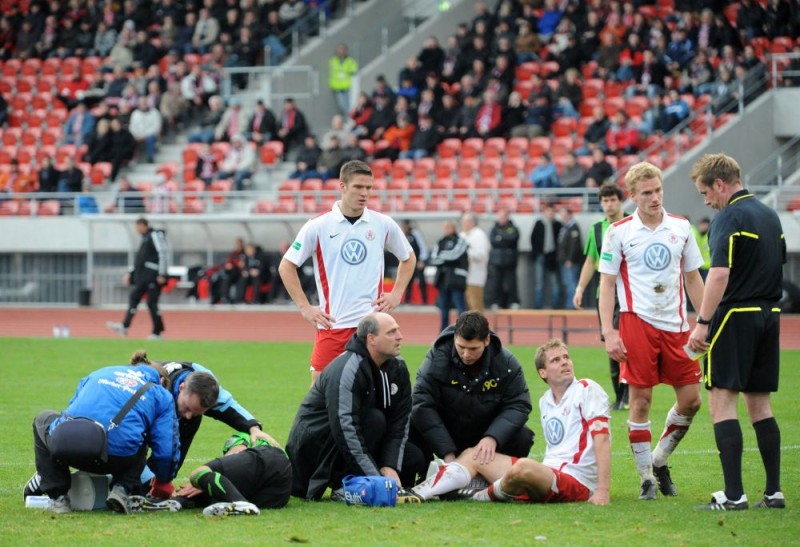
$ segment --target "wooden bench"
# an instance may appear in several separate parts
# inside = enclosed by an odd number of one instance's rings
[[[569,332],[598,332],[596,310],[537,309],[518,309],[516,310],[497,310],[493,312],[494,318],[494,330],[497,334],[500,329],[505,329],[507,336],[505,343],[512,344],[514,331],[535,331],[546,332],[549,339],[553,338],[554,332],[560,331],[561,339],[567,344]],[[546,319],[546,323],[535,325],[528,324],[522,325],[513,323],[515,319]],[[579,326],[569,324],[571,320],[582,319],[584,324]],[[594,318],[591,327],[585,326],[586,320]]]

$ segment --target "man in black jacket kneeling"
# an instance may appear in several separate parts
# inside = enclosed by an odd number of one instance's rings
[[[410,441],[406,448],[406,458],[417,466],[412,472],[424,478],[425,468],[434,455],[449,463],[467,448],[473,448],[475,457],[485,464],[492,461],[496,453],[519,457],[528,456],[535,434],[525,425],[532,408],[529,391],[520,362],[510,351],[504,348],[496,334],[490,331],[487,319],[480,312],[468,311],[460,315],[456,323],[443,331],[428,352],[418,372],[413,390]],[[414,484],[417,477],[403,474],[403,481]]]

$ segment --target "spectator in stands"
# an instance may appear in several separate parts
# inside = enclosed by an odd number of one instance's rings
[[[144,143],[147,163],[153,163],[155,158],[156,148],[161,132],[162,126],[162,118],[160,112],[155,108],[151,108],[146,98],[142,96],[139,100],[138,108],[132,113],[129,128],[131,134],[137,142]]]
[[[741,63],[747,70],[749,79],[755,83],[761,83],[765,81],[767,77],[767,66],[757,56],[754,48],[752,44],[747,44],[744,48]]]
[[[16,36],[15,51],[17,57],[24,59],[32,57],[35,53],[35,50],[38,39],[38,35],[34,31],[32,22],[26,19],[21,23],[21,27]]]
[[[756,37],[764,36],[767,20],[765,11],[760,2],[752,0],[742,0],[738,9],[736,19],[736,28],[738,29],[742,43],[747,43],[752,41]]]
[[[175,18],[171,15],[166,15],[161,18],[161,23],[158,34],[161,44],[161,48],[164,50],[170,50],[176,47],[178,35],[180,29],[176,23]]]
[[[538,31],[540,40],[545,43],[549,41],[550,38],[554,33],[560,21],[563,16],[563,12],[559,10],[556,0],[545,0],[543,12],[538,22]]]
[[[343,161],[341,165],[337,166],[336,170],[337,176],[341,166],[347,161],[354,160],[367,161],[367,155],[363,148],[359,144],[357,134],[352,133],[348,135],[343,148]]]
[[[222,268],[222,289],[221,300],[225,303],[231,304],[235,302],[235,295],[233,292],[238,286],[245,260],[245,245],[243,239],[237,238],[234,244],[234,248],[227,256]],[[212,303],[215,303],[212,299]]]
[[[200,130],[188,135],[188,142],[193,143],[210,143],[214,141],[215,129],[220,122],[224,113],[224,103],[222,97],[215,95],[209,98],[208,104],[209,108],[203,115],[200,121]]]
[[[217,83],[202,67],[199,63],[192,67],[190,73],[181,79],[181,92],[183,96],[192,106],[195,110],[200,111],[204,106],[210,96],[214,95],[217,91]]]
[[[133,57],[134,61],[139,63],[146,69],[157,63],[160,56],[158,49],[153,44],[150,39],[146,30],[142,29],[136,33],[136,41],[133,50]]]
[[[253,142],[258,146],[272,139],[275,135],[277,129],[275,116],[271,110],[261,98],[256,101],[256,108],[247,123],[246,127],[245,136],[249,141]]]
[[[77,168],[75,157],[69,155],[66,159],[65,169],[60,171],[60,177],[57,184],[58,192],[80,192],[83,187],[83,183],[84,175],[82,170],[78,167]],[[12,159],[12,173],[16,162]]]
[[[54,52],[58,40],[59,28],[57,17],[53,15],[48,15],[45,19],[44,27],[39,36],[36,46],[36,55],[41,58],[47,58]]]
[[[419,89],[412,79],[412,76],[406,75],[402,77],[396,94],[398,99],[405,98],[411,108],[416,109],[417,103],[419,99]],[[416,62],[416,58],[414,58],[414,62]]]
[[[109,26],[105,21],[102,20],[98,22],[94,35],[93,50],[93,54],[104,58],[108,56],[116,43],[117,39],[117,32],[114,28]]]
[[[349,116],[354,125],[353,132],[361,136],[369,136],[369,132],[367,126],[373,111],[372,102],[367,93],[363,91],[359,93],[355,107],[350,111]]]
[[[77,146],[81,146],[93,131],[95,126],[95,119],[92,113],[89,111],[85,102],[80,102],[75,108],[68,118],[63,128],[64,137],[63,144],[73,144]]]
[[[664,131],[668,132],[690,117],[691,111],[689,106],[686,101],[682,98],[677,89],[671,89],[669,92],[669,101],[664,110],[665,121]]]
[[[574,69],[579,70],[583,63],[583,52],[578,40],[578,36],[574,32],[567,35],[567,41],[565,46],[558,55],[557,61],[558,61],[560,71],[563,73],[570,69]]]
[[[598,68],[604,70],[603,74],[613,74],[617,67],[619,57],[622,51],[621,45],[616,40],[614,34],[604,29],[600,35],[600,40],[601,44],[596,53],[595,58],[598,64]]]
[[[739,83],[733,78],[733,72],[726,67],[720,66],[718,70],[718,79],[714,82],[713,86],[711,106],[713,114],[717,115],[731,112],[735,107],[737,103],[736,95],[738,91]]]
[[[195,166],[195,174],[197,178],[203,181],[207,189],[215,179],[218,172],[218,168],[216,156],[207,143],[198,152],[197,162]]]
[[[530,99],[526,110],[525,125],[518,128],[513,136],[523,136],[529,138],[528,139],[548,134],[554,117],[554,111],[549,94],[541,94],[534,97],[532,101]]]
[[[0,191],[6,193],[11,192],[15,193],[28,192],[32,192],[36,190],[36,185],[37,181],[30,172],[24,172],[19,169],[17,158],[12,158],[9,167],[8,171],[4,171],[0,172]]]
[[[463,72],[463,63],[460,57],[461,49],[457,35],[452,35],[447,38],[442,67],[441,76],[442,81],[448,85],[452,85],[458,82]]]
[[[464,139],[477,136],[476,125],[479,108],[479,103],[478,96],[474,94],[469,94],[464,97],[464,102],[457,117],[453,122],[454,132],[458,138]]]
[[[643,53],[643,60],[641,65],[634,70],[634,83],[626,88],[626,96],[631,97],[635,95],[644,95],[651,99],[655,95],[664,92],[665,86],[665,79],[667,75],[667,69],[663,62],[658,59],[652,49],[645,49]]]
[[[606,146],[609,154],[621,155],[626,154],[635,154],[639,149],[639,133],[635,126],[631,124],[625,111],[620,108],[611,118],[611,123],[606,134]]]
[[[261,34],[264,38],[262,40],[262,46],[268,50],[269,60],[270,66],[278,66],[287,52],[287,44],[280,39],[284,34],[286,30],[286,26],[280,19],[278,10],[267,12],[266,21],[263,23],[264,27]]]
[[[296,108],[296,104],[292,98],[288,98],[284,100],[283,110],[277,132],[277,136],[284,144],[285,153],[289,154],[290,149],[301,143],[304,139],[308,131],[305,116],[300,110]]]
[[[600,46],[600,35],[603,25],[599,12],[595,9],[588,9],[586,13],[585,20],[581,22],[577,29],[579,41],[579,46],[583,54],[583,59],[593,59]]]
[[[660,134],[666,131],[668,125],[665,112],[666,108],[662,94],[656,94],[653,98],[648,108],[643,112],[641,122],[638,126],[639,133],[645,137],[655,134]]]
[[[117,37],[116,42],[109,53],[108,60],[109,63],[113,68],[126,69],[131,65],[134,59],[133,56],[133,52],[131,47],[132,43],[127,39],[125,33],[120,33]],[[129,28],[126,21],[126,28]]]
[[[445,53],[440,44],[437,37],[433,36],[429,36],[423,43],[423,47],[417,58],[418,60],[421,72],[425,74],[432,72],[439,74],[441,73],[444,65]]]
[[[507,138],[513,135],[515,128],[524,126],[526,121],[527,110],[522,101],[521,95],[517,91],[513,91],[509,94],[508,103],[505,108],[503,117],[501,134]]]
[[[241,274],[237,284],[236,299],[238,303],[260,304],[264,303],[264,298],[268,295],[262,292],[262,287],[271,281],[271,274],[270,265],[266,255],[261,248],[253,243],[248,243],[244,249],[244,258],[241,270]],[[252,288],[252,295],[248,303],[246,299],[248,286]]]
[[[555,216],[555,210],[552,204],[546,202],[542,215],[535,223],[531,235],[531,258],[534,270],[534,309],[545,309],[545,294],[550,293],[550,309],[556,309],[561,306],[561,285],[559,269],[557,258],[557,243],[562,224]]]
[[[424,115],[419,118],[418,125],[410,141],[409,149],[400,153],[400,158],[410,158],[416,161],[424,157],[429,157],[433,155],[439,140],[439,136],[433,124],[432,118],[428,115]]]
[[[541,43],[538,36],[533,32],[529,21],[523,19],[519,21],[518,30],[515,40],[514,48],[516,55],[517,64],[537,60],[539,59],[539,53],[541,49]]]
[[[112,153],[111,157],[112,167],[111,180],[115,181],[122,165],[130,161],[134,156],[136,149],[136,142],[130,131],[124,126],[119,118],[113,118],[110,123],[111,143],[111,147]]]
[[[197,22],[194,27],[194,31],[192,37],[192,51],[195,53],[204,54],[208,52],[213,44],[217,42],[220,30],[218,20],[212,16],[210,11],[204,7],[199,10]]]
[[[586,171],[582,165],[578,163],[576,155],[571,151],[566,153],[563,168],[560,177],[561,186],[565,188],[576,188],[585,186]]]
[[[387,95],[378,95],[372,108],[372,112],[366,125],[366,133],[364,136],[376,141],[381,139],[385,131],[392,123],[396,118],[393,107],[389,106],[390,97]]]
[[[285,26],[290,27],[299,23],[301,19],[307,13],[307,6],[300,0],[285,0],[280,6],[278,12],[280,20]],[[306,29],[299,26],[297,30],[301,32]]]
[[[534,188],[538,189],[547,188],[556,188],[561,187],[561,183],[557,168],[549,153],[545,152],[540,156],[535,159],[536,166],[530,173],[529,178]]]
[[[434,89],[427,88],[422,91],[420,100],[415,113],[414,120],[417,121],[422,117],[428,117],[432,119],[436,119],[440,117],[441,103],[437,100]]]
[[[584,136],[584,145],[576,151],[577,155],[582,156],[593,154],[593,150],[598,148],[606,152],[606,147],[605,138],[610,126],[610,122],[606,115],[604,108],[600,105],[593,108],[592,117],[592,123],[588,126]]]
[[[328,71],[329,69],[328,79],[329,87],[333,94],[337,105],[341,114],[345,115],[349,112],[350,104],[350,91],[353,78],[358,70],[358,65],[355,59],[348,54],[347,44],[341,43],[336,46],[336,53],[329,61]]]
[[[561,273],[561,278],[565,292],[566,309],[574,309],[573,301],[581,267],[583,263],[583,247],[581,231],[571,210],[567,207],[561,207],[559,214],[562,224],[557,243],[557,255]]]
[[[393,160],[397,159],[402,153],[408,151],[415,131],[415,127],[411,122],[409,115],[406,113],[401,113],[396,116],[395,123],[388,127],[382,136],[382,140],[388,141],[388,146],[375,151],[374,156],[377,158],[389,158]]]
[[[48,156],[44,156],[40,163],[38,171],[38,186],[39,192],[56,192],[58,189],[58,182],[60,178],[60,173],[53,164],[52,159]]]
[[[713,90],[714,70],[709,60],[705,50],[698,50],[688,67],[681,82],[681,92],[686,93],[692,93],[696,96],[708,94]]]
[[[317,163],[317,172],[320,179],[325,180],[338,177],[341,166],[348,160],[348,152],[340,145],[340,138],[335,134],[331,134],[328,139],[328,147],[323,150]]]
[[[294,179],[299,179],[301,183],[311,178],[321,178],[317,170],[318,164],[322,151],[317,142],[315,135],[309,133],[305,137],[303,146],[299,149],[296,159],[296,168],[288,177]]]
[[[231,141],[231,147],[226,158],[225,157],[220,167],[220,171],[217,175],[217,179],[234,179],[234,189],[238,191],[243,189],[246,181],[250,180],[256,167],[257,156],[253,148],[245,139],[242,135],[235,135]]]
[[[592,188],[597,188],[609,180],[614,175],[614,170],[610,163],[605,159],[605,153],[602,148],[598,147],[592,150],[593,163],[587,171],[586,180],[586,186]]]
[[[229,142],[234,136],[239,134],[246,129],[247,119],[242,107],[241,100],[233,96],[229,101],[229,107],[225,111],[222,116],[214,131],[214,140],[217,142]]]
[[[560,117],[564,117],[579,118],[578,108],[583,99],[582,83],[579,80],[579,71],[574,68],[569,68],[564,73],[559,82],[559,86],[556,92],[555,114]]]
[[[486,91],[483,96],[484,100],[478,111],[476,118],[474,127],[478,136],[485,139],[488,138],[498,136],[502,130],[501,122],[503,113],[502,105],[498,102],[496,93],[492,91]]]
[[[197,22],[197,13],[193,11],[188,11],[185,15],[183,25],[180,25],[175,37],[175,46],[177,50],[183,54],[188,54],[193,53],[193,46],[192,42]]]
[[[75,208],[77,214],[98,214],[100,211],[95,197],[91,194],[92,186],[90,181],[84,181],[82,189],[82,193],[75,199]]]
[[[167,127],[172,130],[179,130],[183,127],[188,111],[189,105],[185,98],[181,95],[180,86],[177,82],[173,82],[168,85],[167,90],[161,97],[158,106],[164,121]]]
[[[665,53],[665,58],[668,68],[682,70],[686,68],[693,58],[695,54],[695,45],[687,35],[686,29],[678,27],[671,33],[671,39],[667,45]]]
[[[765,17],[766,18],[765,27],[766,35],[771,39],[780,36],[786,36],[797,35],[793,32],[791,23],[792,19],[792,12],[797,10],[797,6],[792,4],[786,0],[769,0],[767,3]]]
[[[88,137],[86,141],[87,151],[84,159],[92,164],[102,161],[109,161],[111,156],[110,121],[107,119],[99,119],[94,130]]]
[[[390,85],[388,83],[384,75],[378,75],[376,78],[375,88],[372,93],[371,97],[373,104],[376,104],[378,97],[385,96],[388,98],[388,106],[393,109],[396,96]]]

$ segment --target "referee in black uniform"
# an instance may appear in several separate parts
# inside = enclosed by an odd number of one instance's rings
[[[725,490],[712,494],[712,502],[699,508],[717,510],[741,510],[749,507],[742,483],[741,466],[743,447],[742,432],[737,416],[738,394],[743,394],[766,473],[764,497],[754,506],[761,508],[784,508],[785,503],[780,484],[780,430],[771,410],[770,393],[778,390],[780,349],[779,345],[780,313],[778,302],[782,294],[782,267],[786,260],[786,246],[781,223],[776,213],[742,187],[740,167],[734,159],[724,154],[706,154],[694,165],[690,177],[707,205],[719,211],[711,226],[709,234],[711,265],[696,326],[690,337],[689,347],[696,352],[708,351],[705,361],[703,380],[710,392],[709,405],[724,477]]]
[[[142,241],[136,255],[132,272],[126,276],[126,282],[133,286],[130,293],[128,310],[122,323],[111,322],[107,323],[108,328],[121,334],[126,335],[137,309],[139,303],[144,295],[147,294],[147,304],[153,324],[153,329],[149,339],[160,339],[165,327],[158,307],[158,303],[162,288],[167,281],[168,250],[164,231],[151,228],[146,218],[139,218],[136,222],[136,229],[142,237]]]

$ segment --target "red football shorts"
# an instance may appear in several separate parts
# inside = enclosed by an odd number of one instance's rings
[[[699,383],[702,375],[699,364],[688,357],[682,347],[687,344],[691,332],[668,332],[656,328],[632,313],[621,313],[620,318],[620,334],[627,351],[627,362],[621,364],[621,380],[635,387],[647,388],[660,384],[675,386],[689,385]]]
[[[351,328],[331,329],[318,329],[317,332],[311,358],[311,369],[320,372],[334,359],[344,351],[347,343],[356,331],[356,326]]]
[[[542,503],[558,503],[581,502],[586,501],[591,497],[591,493],[587,487],[570,475],[564,472],[551,468],[556,477],[556,486],[559,492],[550,491],[544,499]]]

